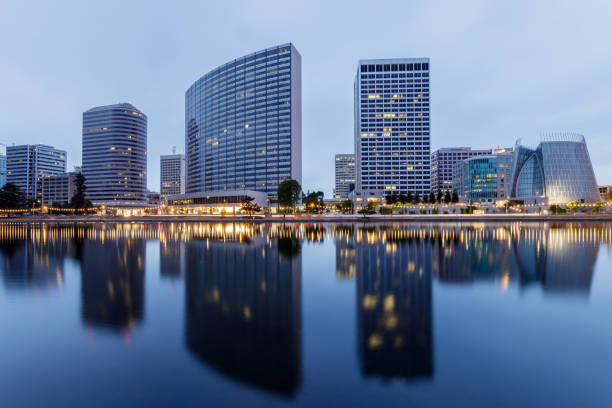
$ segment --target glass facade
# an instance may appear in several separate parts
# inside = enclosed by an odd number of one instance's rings
[[[82,172],[86,179],[87,197],[95,204],[115,205],[144,203],[146,199],[147,143],[147,116],[129,103],[122,103],[113,105],[95,107],[83,113]]]
[[[381,198],[391,193],[410,193],[422,195],[430,193],[430,108],[429,77],[430,67],[428,58],[408,58],[402,59],[360,60],[355,81],[355,114],[356,194],[364,199],[375,197]]]
[[[494,202],[500,200],[507,199],[508,195],[510,180],[512,157],[512,149],[498,149],[491,155],[473,157],[456,163],[453,172],[453,187],[462,201],[471,202]]]
[[[279,182],[292,178],[301,184],[301,56],[292,44],[286,44],[264,50],[239,58],[217,68],[200,78],[186,91],[185,100],[186,154],[186,193],[247,189],[266,192],[271,201],[275,201]]]
[[[471,157],[492,154],[492,150],[473,150],[469,147],[457,147],[453,148],[442,148],[433,152],[431,156],[431,188],[435,195],[439,192],[445,193],[447,192],[452,193],[453,189],[453,167],[459,162]]]
[[[552,134],[535,149],[531,149],[520,145],[520,140],[517,144],[513,169],[511,194],[513,198],[520,198],[547,197],[550,204],[565,204],[572,201],[585,202],[596,202],[601,200],[585,141],[583,136],[578,134],[565,133],[563,134]]]

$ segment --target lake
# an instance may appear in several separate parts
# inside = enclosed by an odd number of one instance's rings
[[[0,224],[0,407],[120,407],[153,406],[320,407],[325,406],[384,407],[607,407],[612,406],[612,224],[608,223],[445,223],[351,224],[154,223]]]

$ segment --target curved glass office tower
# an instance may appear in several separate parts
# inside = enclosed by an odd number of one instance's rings
[[[211,71],[199,79],[185,92],[186,193],[192,193],[225,190],[250,190],[267,192],[270,201],[275,202],[278,184],[286,179],[294,179],[301,183],[301,56],[292,44],[284,44],[247,55],[229,62]]]
[[[564,204],[574,201],[590,203],[600,201],[600,196],[584,137],[578,134],[566,133],[562,134],[552,134],[535,149],[522,146],[520,139],[516,145],[512,176],[511,196],[518,199],[546,197],[550,204]]]
[[[83,121],[82,172],[86,179],[87,196],[94,204],[112,206],[119,205],[142,204],[146,199],[147,141],[147,116],[129,103],[116,104],[92,108],[83,113]]]

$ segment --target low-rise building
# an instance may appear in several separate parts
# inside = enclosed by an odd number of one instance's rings
[[[458,194],[460,201],[465,202],[496,203],[496,202],[509,199],[509,191],[511,178],[513,155],[513,148],[495,149],[491,155],[477,156],[466,159],[456,164],[453,171],[453,189]]]
[[[69,172],[67,173],[63,173],[44,178],[42,184],[42,204],[47,206],[52,205],[57,205],[66,204],[70,202],[76,190],[75,183],[76,172]]]
[[[262,191],[242,190],[223,190],[221,191],[192,193],[170,196],[167,200],[170,213],[197,214],[214,214],[229,213],[236,214],[240,212],[243,201],[248,197],[253,198],[252,203],[263,208],[267,206],[267,193]]]
[[[432,191],[437,195],[440,191],[443,195],[447,192],[452,193],[453,187],[453,170],[455,165],[459,162],[472,157],[485,155],[489,155],[493,153],[491,149],[473,150],[469,147],[453,147],[449,148],[441,148],[433,152],[431,156],[431,183]]]
[[[612,202],[612,185],[607,185],[603,186],[598,186],[600,194],[602,200],[610,202],[611,200]]]

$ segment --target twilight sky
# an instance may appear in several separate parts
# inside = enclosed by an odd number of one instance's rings
[[[333,187],[333,155],[353,152],[353,80],[359,58],[431,57],[431,96],[432,150],[449,146],[471,146],[477,148],[513,146],[518,137],[536,142],[540,132],[571,131],[585,134],[599,184],[612,184],[612,81],[610,75],[612,64],[612,3],[605,1],[491,1],[487,0],[441,1],[334,1],[326,0],[176,1],[48,1],[0,0],[0,141],[7,144],[44,143],[68,150],[69,169],[81,162],[81,114],[92,106],[129,101],[148,115],[148,187],[159,192],[159,154],[169,154],[173,145],[184,152],[184,92],[196,79],[217,66],[242,55],[285,42],[293,42],[302,56],[303,118],[303,190],[322,189],[328,197]]]

